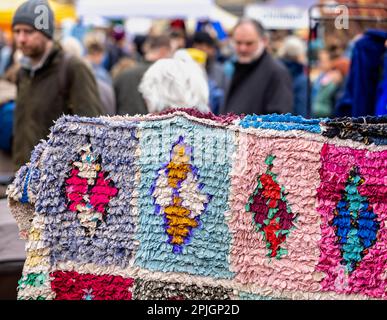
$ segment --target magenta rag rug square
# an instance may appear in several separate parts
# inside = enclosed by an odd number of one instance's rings
[[[387,216],[387,151],[372,152],[327,144],[321,150],[321,158],[322,166],[320,171],[321,183],[318,189],[318,211],[321,215],[321,240],[319,244],[320,252],[320,260],[317,267],[325,276],[321,283],[322,291],[333,291],[346,294],[358,293],[374,297],[385,297],[386,291],[387,234],[385,225]]]

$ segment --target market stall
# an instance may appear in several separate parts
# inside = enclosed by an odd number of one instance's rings
[[[190,31],[194,31],[196,23],[202,21],[208,21],[220,27],[218,29],[226,30],[220,33],[224,34],[226,31],[231,30],[238,20],[237,16],[233,15],[216,5],[213,0],[165,0],[161,1],[155,0],[111,0],[108,7],[102,2],[98,2],[91,0],[78,0],[76,6],[78,15],[85,22],[96,19],[125,20],[127,21],[128,30],[134,33],[149,30],[151,24],[156,20],[177,19],[182,19],[186,21],[187,26]],[[225,37],[222,34],[220,38]]]
[[[0,29],[7,31],[11,31],[12,16],[13,18],[14,13],[21,3],[22,3],[26,0],[0,0]],[[76,19],[76,11],[73,5],[66,4],[62,4],[55,1],[49,1],[49,3],[53,11],[54,11],[56,24],[59,25],[66,19]]]
[[[261,21],[266,28],[279,30],[283,29],[287,30],[302,29],[308,28],[308,8],[317,2],[316,0],[300,0],[293,3],[286,0],[273,0],[263,3],[246,5],[244,15]]]
[[[104,1],[86,0],[78,0],[76,5],[77,11],[80,17],[91,16],[101,16],[105,18],[123,19],[135,17],[143,17],[155,19],[166,19],[179,18],[183,19],[190,18],[207,18],[214,2],[213,0],[165,0],[161,1],[157,0],[110,0],[108,7]]]

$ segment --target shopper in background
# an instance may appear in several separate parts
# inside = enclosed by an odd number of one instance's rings
[[[223,89],[226,87],[227,81],[224,71],[223,65],[216,60],[217,52],[217,47],[216,40],[208,33],[203,31],[201,32],[197,32],[193,35],[192,42],[192,48],[196,48],[205,52],[207,56],[206,67],[207,74],[209,78],[215,82],[218,87]]]
[[[231,80],[226,91],[225,98],[225,103],[221,109],[221,113],[233,112],[239,114],[252,114],[285,113],[293,111],[293,91],[291,78],[285,66],[270,55],[266,49],[268,41],[265,29],[258,21],[248,18],[242,18],[237,24],[234,29],[232,37],[236,52],[236,60],[233,64],[233,70]]]
[[[227,78],[224,69],[223,64],[219,63],[216,59],[217,53],[217,47],[216,40],[207,32],[202,31],[194,33],[192,40],[192,48],[197,49],[202,51],[206,54],[205,69],[207,74],[210,90],[210,106],[213,113],[218,114],[220,108],[224,102],[224,93],[227,86]]]
[[[336,51],[329,51],[325,49],[319,52],[319,64],[320,74],[313,84],[312,107],[312,115],[315,117],[334,117],[334,108],[343,85],[345,77],[348,71],[349,63],[344,61]]]
[[[53,41],[54,29],[54,14],[47,2],[43,0],[30,0],[20,5],[14,15],[12,25],[14,37],[17,46],[23,54],[23,58],[21,62],[21,69],[18,75],[17,84],[18,90],[14,118],[13,161],[16,169],[27,162],[34,147],[49,134],[49,129],[62,114],[74,114],[91,117],[103,114],[103,108],[93,74],[83,61],[76,57],[67,55],[58,43]],[[46,6],[48,14],[48,24],[35,24],[38,15],[37,6]]]
[[[96,31],[92,31],[87,33],[83,39],[83,43],[85,50],[85,59],[91,66],[97,79],[99,79],[108,84],[112,86],[112,80],[110,75],[102,65],[105,53],[105,37],[103,33]]]
[[[108,38],[106,48],[106,52],[103,63],[104,68],[110,72],[114,65],[122,59],[126,57],[130,57],[130,53],[127,45],[125,28],[121,25],[116,25],[112,27],[112,28],[109,34],[108,33]]]
[[[289,72],[292,77],[293,83],[293,94],[294,98],[293,107],[293,115],[300,115],[306,118],[307,114],[307,99],[308,81],[307,76],[305,72],[306,54],[306,43],[296,36],[289,36],[284,39],[281,47],[278,50],[278,54],[282,62],[287,68]]]
[[[94,68],[93,63],[90,59],[90,55],[86,52],[86,56],[83,56],[83,47],[79,40],[71,36],[67,37],[60,42],[64,51],[68,54],[76,57],[82,60],[87,66],[92,71],[96,81],[99,95],[101,101],[104,108],[104,114],[110,115],[114,115],[116,106],[115,97],[114,91],[111,84],[105,80],[111,78],[108,73],[107,77],[101,79],[100,75],[97,72],[97,68]],[[102,70],[103,74],[107,70]]]
[[[117,107],[116,110],[119,115],[125,115],[146,114],[148,111],[144,100],[138,89],[138,87],[144,74],[153,63],[160,59],[170,57],[172,53],[171,50],[170,38],[166,36],[154,36],[147,39],[144,45],[144,49],[145,61],[130,69],[121,73],[114,81],[114,88],[116,96]]]
[[[189,55],[188,53],[184,54],[184,52],[178,51],[176,57],[172,59],[162,59],[156,62],[146,71],[140,84],[139,89],[146,103],[148,112],[152,113],[161,112],[170,108],[195,108],[199,111],[204,112],[209,112],[209,93],[207,81],[204,72]]]

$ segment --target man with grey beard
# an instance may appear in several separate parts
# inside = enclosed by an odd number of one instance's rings
[[[287,70],[280,62],[275,60],[266,50],[268,41],[265,30],[261,24],[255,20],[247,18],[242,18],[237,24],[233,31],[232,40],[235,48],[236,56],[236,60],[232,66],[233,72],[226,90],[226,97],[224,105],[220,108],[220,113],[226,113],[231,112],[239,114],[258,114],[283,113],[292,112],[293,108],[293,101],[292,80]]]

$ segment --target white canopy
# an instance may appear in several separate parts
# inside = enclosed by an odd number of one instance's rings
[[[194,18],[198,19],[203,18],[208,18],[214,2],[213,0],[111,0],[107,1],[85,0],[78,0],[76,3],[78,15],[83,17],[92,16],[99,16],[107,18],[113,18],[122,19],[136,17],[142,17],[156,19],[168,19],[179,18],[183,19]]]
[[[309,18],[308,11],[309,7],[318,2],[317,0],[304,0],[294,1],[293,4],[289,1],[281,0],[273,0],[260,4],[252,4],[245,7],[244,15],[258,20],[268,29],[304,29],[309,27]]]
[[[209,18],[213,21],[219,21],[226,30],[231,30],[236,24],[238,20],[238,17],[232,14],[216,5],[214,5],[210,13],[210,17]]]

